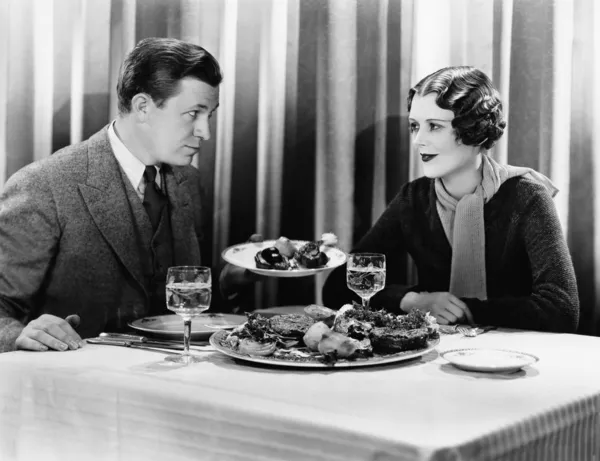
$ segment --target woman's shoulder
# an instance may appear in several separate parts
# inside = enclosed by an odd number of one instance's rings
[[[554,209],[554,205],[552,195],[545,185],[532,178],[525,176],[518,176],[506,180],[501,186],[496,194],[492,199],[496,206],[490,203],[493,209],[499,206],[504,209],[508,206],[513,212],[519,215],[526,214],[531,210],[536,209],[539,213],[542,209],[550,212]]]
[[[433,180],[424,176],[405,183],[401,188],[398,194],[397,198],[408,203],[416,203],[426,201],[428,201],[432,192]]]
[[[546,186],[538,181],[525,175],[526,176],[519,176],[508,179],[499,188],[498,194],[513,196],[515,200],[521,201],[525,203],[529,201],[534,197],[545,196],[552,198],[550,193]]]

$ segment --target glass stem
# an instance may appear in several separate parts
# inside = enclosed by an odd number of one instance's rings
[[[191,319],[184,319],[184,348],[183,355],[185,356],[189,356],[189,350],[191,331]]]
[[[362,306],[364,309],[368,309],[369,307],[369,299],[371,298],[365,297],[367,298],[363,297],[362,300]]]

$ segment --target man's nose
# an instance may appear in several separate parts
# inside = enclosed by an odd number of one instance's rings
[[[194,125],[194,131],[193,133],[195,137],[199,137],[203,140],[209,140],[211,136],[210,127],[208,117],[199,117],[196,121]]]

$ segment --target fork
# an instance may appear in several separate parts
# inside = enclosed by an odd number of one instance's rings
[[[494,326],[474,327],[462,325],[457,326],[457,330],[466,337],[475,337],[486,332],[492,330],[497,328]]]
[[[468,326],[464,326],[460,325],[462,326],[457,326],[457,331],[463,335],[463,336],[470,337],[474,337],[478,335],[477,328],[475,327]]]

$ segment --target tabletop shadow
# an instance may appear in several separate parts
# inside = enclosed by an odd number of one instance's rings
[[[531,378],[539,375],[539,371],[536,369],[529,366],[515,372],[484,372],[468,371],[457,368],[449,363],[444,364],[440,365],[440,371],[453,375],[473,379],[502,380],[510,380],[526,378]]]

